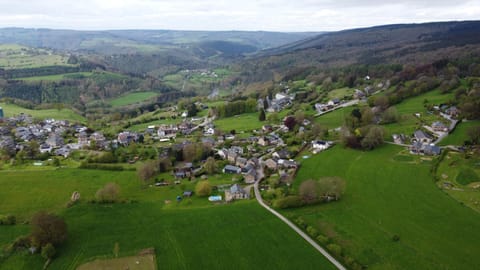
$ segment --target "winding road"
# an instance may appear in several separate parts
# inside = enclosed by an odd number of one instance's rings
[[[342,270],[346,270],[346,268],[332,256],[324,249],[319,245],[309,236],[301,230],[289,220],[273,209],[264,203],[259,190],[258,186],[260,181],[258,179],[254,185],[254,190],[255,196],[260,205],[270,212],[276,216],[290,227],[307,241],[311,245],[316,249],[326,258],[338,269]]]

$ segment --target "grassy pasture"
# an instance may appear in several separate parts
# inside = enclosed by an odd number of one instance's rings
[[[11,44],[0,44],[0,68],[11,69],[32,68],[44,66],[61,65],[67,65],[68,57],[66,56],[53,54],[51,51],[43,49],[31,48],[19,45]]]
[[[303,161],[294,184],[297,188],[303,180],[312,178],[317,179],[323,176],[339,176],[347,180],[346,193],[341,201],[333,203],[284,211],[286,215],[293,217],[301,216],[305,221],[340,244],[346,253],[355,258],[370,269],[473,269],[480,264],[480,259],[477,255],[479,251],[480,232],[476,229],[480,224],[479,214],[453,200],[436,187],[430,172],[431,162],[400,162],[392,159],[402,148],[389,145],[371,152],[356,151],[337,147]],[[391,241],[394,235],[400,236],[399,242]]]
[[[226,118],[222,118],[214,121],[215,127],[220,129],[225,132],[229,132],[231,130],[236,130],[237,133],[243,131],[248,132],[255,129],[260,129],[265,123],[258,120],[259,114],[260,113],[256,112],[254,113],[247,113],[236,116]]]
[[[52,75],[42,76],[26,77],[22,78],[18,78],[15,80],[32,81],[60,81],[66,79],[78,77],[88,77],[92,75],[92,73],[90,72],[76,72],[72,73],[68,73]]]
[[[158,95],[158,93],[157,93],[149,91],[145,92],[140,92],[130,93],[128,94],[114,99],[109,102],[113,107],[120,107],[137,103],[147,100]]]
[[[475,126],[480,126],[480,120],[475,120],[477,121],[459,122],[457,126],[454,131],[441,141],[440,145],[463,145],[465,141],[469,140],[467,133],[468,129]]]
[[[25,217],[41,209],[59,213],[67,222],[69,234],[67,242],[60,248],[58,256],[48,269],[73,269],[96,258],[113,258],[113,245],[118,242],[121,256],[129,256],[146,247],[155,247],[158,269],[249,269],[253,268],[266,269],[334,269],[325,259],[287,226],[263,209],[253,200],[236,202],[232,204],[215,204],[208,202],[206,198],[193,197],[177,204],[174,197],[182,192],[181,185],[173,187],[143,187],[138,183],[134,172],[113,172],[71,169],[36,172],[13,171],[0,173],[0,182],[3,186],[0,192],[2,210]],[[137,201],[105,205],[86,203],[88,199],[93,197],[94,192],[105,183],[110,181],[117,182],[121,188],[121,197]],[[17,253],[6,259],[0,259],[0,269],[39,269],[45,261],[39,256],[32,256],[25,253]],[[29,232],[28,225],[17,225],[0,230],[0,247],[19,236]],[[73,190],[78,190],[82,197],[80,203],[70,208],[64,206]],[[172,203],[165,207],[164,199],[171,199]],[[186,189],[194,187],[187,180]],[[219,183],[225,180],[210,179]]]
[[[87,120],[80,115],[76,113],[70,109],[60,109],[62,110],[55,109],[33,110],[24,108],[14,104],[0,103],[0,107],[2,107],[6,117],[11,117],[22,113],[33,116],[32,117],[41,119],[52,118],[60,120],[66,120],[84,122]]]
[[[112,259],[100,259],[90,262],[84,264],[78,267],[77,266],[77,270],[113,270],[118,269],[141,270],[156,270],[156,260],[154,255],[140,255],[136,256],[132,256]]]

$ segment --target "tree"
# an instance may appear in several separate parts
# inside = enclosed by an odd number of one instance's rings
[[[316,138],[323,134],[324,134],[325,131],[324,130],[321,126],[320,124],[316,123],[315,122],[312,126],[311,132],[312,130],[312,135]]]
[[[46,245],[42,247],[41,252],[41,256],[46,259],[48,260],[53,258],[54,257],[56,253],[56,249],[55,248],[51,243],[47,243]]]
[[[108,203],[115,202],[118,198],[120,192],[120,188],[118,184],[110,182],[106,184],[103,188],[101,188],[96,192],[95,197],[98,201],[104,203]]]
[[[296,112],[295,113],[295,119],[296,123],[303,123],[303,122],[305,118],[305,113],[302,111],[298,111]]]
[[[480,142],[480,126],[472,126],[474,127],[470,127],[467,131],[467,134],[469,139],[472,144],[479,144]]]
[[[63,219],[53,214],[49,214],[45,212],[39,212],[33,216],[31,221],[32,231],[30,236],[34,245],[38,247],[42,247],[48,244],[57,245],[61,244],[66,240],[67,236],[67,225]]]
[[[361,121],[363,125],[368,125],[372,123],[375,116],[371,108],[367,107],[363,110],[362,109],[361,117]]]
[[[332,199],[337,200],[339,200],[343,194],[345,189],[345,182],[342,178],[338,177],[325,177],[318,180],[317,184],[317,188],[319,195],[324,198],[323,199],[328,201]]]
[[[217,172],[217,167],[216,160],[212,157],[208,157],[204,165],[205,170],[207,173],[207,174],[211,175]]]
[[[310,204],[315,202],[319,200],[318,191],[318,185],[317,181],[310,179],[303,182],[302,183],[299,188],[299,194],[302,199],[305,203]]]
[[[379,107],[382,111],[388,108],[389,104],[389,101],[387,96],[378,96],[375,100],[374,102],[375,106]]]
[[[195,188],[195,191],[198,196],[203,197],[208,196],[211,194],[212,188],[209,182],[210,181],[205,180],[203,181],[198,182]]]
[[[365,136],[361,141],[361,146],[365,149],[371,150],[380,145],[383,144],[384,133],[383,129],[379,126],[371,126]]]
[[[262,109],[260,111],[259,117],[259,121],[265,121],[266,119],[265,111],[266,110]]]
[[[279,122],[279,118],[278,113],[272,112],[274,113],[270,113],[267,117],[267,120],[271,123],[275,123]]]
[[[397,110],[393,105],[392,107],[390,107],[386,110],[385,111],[382,116],[382,122],[385,123],[385,124],[398,122],[400,116]]]
[[[284,125],[291,131],[293,130],[296,124],[296,121],[294,117],[290,116],[288,116],[284,121]]]
[[[145,182],[146,181],[153,177],[157,172],[158,167],[155,161],[148,161],[141,165],[142,166],[137,167],[137,175],[139,178],[141,180]]]

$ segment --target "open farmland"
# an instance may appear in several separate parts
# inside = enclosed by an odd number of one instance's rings
[[[480,239],[480,232],[476,229],[480,224],[479,214],[453,200],[436,187],[430,172],[431,161],[419,159],[394,159],[402,149],[395,146],[385,146],[372,152],[363,152],[336,147],[304,161],[295,181],[295,186],[308,179],[317,179],[323,176],[340,176],[346,180],[346,191],[344,196],[339,202],[283,211],[287,215],[293,218],[301,217],[320,232],[341,245],[344,251],[370,269],[473,269],[480,264],[478,254],[480,247],[477,243]],[[400,238],[397,242],[391,239],[396,235]]]

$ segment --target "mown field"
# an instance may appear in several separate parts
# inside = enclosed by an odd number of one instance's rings
[[[254,200],[237,202],[232,204],[212,204],[204,198],[193,197],[176,204],[175,197],[194,185],[187,181],[184,185],[172,187],[152,187],[140,185],[134,171],[116,172],[70,169],[62,169],[47,171],[12,171],[0,173],[0,199],[1,211],[18,215],[21,223],[35,211],[46,210],[58,213],[65,218],[68,226],[68,239],[59,251],[58,256],[48,269],[74,269],[81,264],[99,257],[113,257],[113,247],[117,241],[120,249],[119,257],[130,256],[145,248],[155,247],[158,269],[297,269],[334,269],[324,258],[282,222],[259,206]],[[128,201],[121,203],[104,205],[88,203],[97,189],[107,182],[117,182],[121,189],[121,198]],[[45,261],[38,255],[34,256],[23,253],[18,253],[4,260],[0,259],[0,269],[40,269]],[[28,234],[28,225],[17,225],[10,227],[3,226],[0,231],[0,247],[21,235]],[[81,193],[81,202],[70,208],[64,207],[71,194],[75,190]],[[224,183],[223,179],[211,179],[216,183]],[[173,202],[166,205],[164,200],[170,200]]]
[[[61,65],[67,66],[68,56],[59,55],[55,54],[50,51],[44,49],[32,48],[14,44],[0,44],[0,68],[9,69],[32,68],[44,66]]]
[[[402,133],[406,135],[412,135],[415,130],[425,124],[430,125],[436,121],[445,121],[443,117],[428,112],[428,111],[424,106],[424,102],[429,104],[438,105],[446,102],[452,99],[452,94],[441,94],[439,90],[434,90],[415,97],[409,98],[396,105],[394,105],[400,115],[400,120],[396,123],[385,125],[384,124],[386,140],[393,141],[391,135]],[[420,118],[418,118],[413,114],[420,113]]]
[[[359,261],[370,269],[476,269],[480,264],[479,247],[480,235],[480,217],[478,213],[460,204],[436,187],[430,172],[432,161],[420,158],[408,159],[404,154],[396,156],[403,148],[389,145],[371,152],[364,152],[345,149],[339,146],[303,161],[295,183],[296,188],[306,179],[317,179],[323,176],[340,176],[346,180],[346,193],[341,201],[328,204],[283,211],[287,215],[293,218],[300,217],[342,246],[345,252]],[[392,240],[394,235],[400,236],[398,242]]]
[[[0,107],[2,107],[6,117],[11,117],[23,113],[31,116],[35,118],[42,119],[52,118],[60,120],[68,120],[72,121],[85,122],[86,120],[84,117],[76,113],[70,109],[54,109],[34,110],[28,109],[18,106],[14,104],[0,103]]]
[[[438,180],[437,185],[453,198],[458,201],[479,212],[480,212],[480,157],[475,157],[475,156],[466,158],[465,154],[450,151],[445,156],[441,163],[439,164],[436,175]]]
[[[158,95],[158,93],[157,93],[149,91],[145,92],[140,92],[130,93],[128,94],[114,99],[109,102],[113,107],[120,107],[137,103],[147,100]]]
[[[469,140],[467,133],[470,127],[471,128],[476,126],[480,126],[480,120],[475,120],[477,121],[458,122],[456,129],[440,142],[440,145],[458,145],[456,146],[464,145],[465,141]]]
[[[267,122],[263,122],[259,121],[259,113],[255,112],[256,113],[248,113],[235,116],[227,118],[222,118],[214,121],[215,127],[225,132],[229,132],[234,129],[237,133],[242,131],[249,132],[255,129],[257,130],[261,129],[262,125],[267,124]]]
[[[60,81],[65,79],[78,78],[85,78],[90,76],[93,74],[90,72],[76,72],[72,73],[68,73],[52,75],[42,76],[36,76],[30,77],[18,78],[15,80],[32,81]]]

